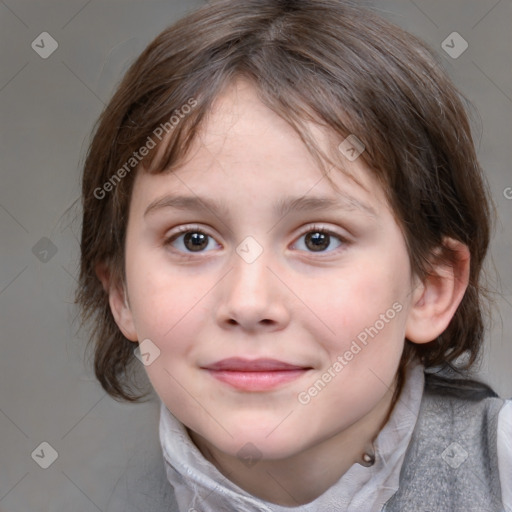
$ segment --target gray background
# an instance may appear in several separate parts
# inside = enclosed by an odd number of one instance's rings
[[[77,334],[73,296],[77,269],[79,226],[75,204],[79,194],[80,169],[92,126],[130,61],[166,26],[204,1],[62,0],[39,2],[32,0],[0,0],[1,66],[0,90],[1,142],[0,231],[0,308],[1,342],[0,371],[0,512],[58,511],[89,512],[106,509],[110,495],[126,465],[135,460],[143,442],[157,448],[157,399],[144,404],[119,404],[105,394],[84,362],[85,333]],[[512,0],[387,0],[373,2],[386,17],[416,34],[437,49],[451,77],[475,106],[474,124],[479,155],[486,170],[500,219],[492,245],[491,278],[502,295],[497,297],[496,314],[478,375],[504,397],[512,397],[512,344],[509,333],[512,327],[512,274],[510,263],[512,236],[512,175],[510,168],[512,157],[512,56]],[[455,30],[470,44],[467,50],[456,59],[447,55],[440,45]],[[45,30],[58,42],[58,50],[43,60],[30,45]],[[45,441],[57,451],[59,458],[47,469],[42,469],[30,455]]]

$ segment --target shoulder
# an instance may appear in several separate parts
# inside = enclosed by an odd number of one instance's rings
[[[426,375],[425,388],[425,408],[429,407],[428,402],[430,398],[430,410],[441,412],[450,417],[450,426],[454,425],[451,434],[455,440],[459,436],[469,442],[472,438],[475,445],[480,445],[483,457],[487,457],[487,469],[494,477],[496,483],[495,492],[500,493],[504,510],[512,512],[512,399],[502,399],[485,383],[473,380],[449,379],[434,375]],[[464,436],[464,432],[470,432],[471,436]],[[454,444],[454,448],[458,448],[458,444]],[[465,451],[460,454],[465,456]]]
[[[498,435],[500,418],[505,402],[485,383],[473,380],[451,378],[425,372],[425,387],[415,428],[400,472],[399,489],[389,502],[386,511],[407,511],[423,510],[427,504],[435,510],[467,511],[502,511],[504,503],[500,482],[503,478],[499,462],[501,456],[498,452]]]
[[[499,397],[497,393],[489,386],[482,382],[470,379],[452,379],[425,372],[425,387],[416,428],[423,439],[430,437],[436,432],[436,438],[441,438],[447,441],[451,439],[461,444],[466,443],[473,446],[480,444],[483,451],[480,456],[497,460],[497,439],[499,428],[500,416],[507,401]]]
[[[497,438],[498,460],[502,497],[505,511],[512,512],[512,398],[506,401],[500,412],[498,422],[498,434]]]
[[[497,434],[498,426],[498,419],[505,402],[491,387],[484,383],[473,379],[453,379],[425,372],[425,386],[421,404],[418,422],[419,427],[424,427],[428,424],[429,428],[440,429],[444,431],[451,430],[454,436],[458,430],[466,433],[470,428],[474,430],[473,434],[480,432],[490,436],[492,442],[494,442]]]
[[[425,372],[425,394],[437,395],[447,397],[458,398],[474,402],[489,398],[497,398],[502,401],[494,390],[489,386],[483,382],[471,379],[454,378],[450,378],[434,373]]]

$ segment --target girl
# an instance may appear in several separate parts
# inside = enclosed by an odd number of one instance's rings
[[[160,34],[133,64],[99,121],[84,168],[81,274],[77,299],[93,327],[96,375],[106,391],[114,398],[135,401],[143,397],[130,379],[134,365],[143,365],[161,403],[160,426],[161,457],[134,479],[122,510],[181,511],[504,511],[512,506],[512,406],[486,385],[467,378],[483,343],[481,268],[491,236],[489,200],[461,98],[424,44],[368,11],[339,0],[221,0],[196,11]]]

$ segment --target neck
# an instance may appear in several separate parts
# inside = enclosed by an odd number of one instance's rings
[[[313,501],[338,481],[354,463],[361,462],[364,453],[373,442],[382,428],[389,418],[393,404],[393,394],[396,384],[384,396],[374,409],[345,430],[299,453],[287,458],[275,460],[261,459],[254,466],[248,467],[239,459],[219,450],[200,435],[189,430],[189,435],[203,455],[208,460],[227,478],[252,495],[272,503],[283,506],[299,506]]]

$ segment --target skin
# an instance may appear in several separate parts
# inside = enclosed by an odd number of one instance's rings
[[[187,427],[191,437],[205,457],[240,487],[270,502],[288,506],[307,503],[327,490],[360,458],[366,446],[375,439],[388,413],[405,337],[416,343],[430,342],[446,328],[466,290],[469,268],[469,252],[461,243],[445,239],[457,255],[451,266],[434,266],[431,277],[422,282],[413,275],[402,232],[377,182],[360,158],[351,163],[342,157],[345,171],[355,175],[361,186],[338,169],[329,173],[337,189],[332,188],[292,127],[260,102],[251,84],[240,79],[219,96],[185,163],[171,173],[155,175],[138,172],[131,201],[126,244],[126,284],[117,285],[109,280],[108,272],[98,268],[98,275],[109,292],[112,313],[124,335],[135,342],[149,338],[160,349],[160,356],[146,368],[151,384],[170,411]],[[311,368],[301,377],[267,392],[239,391],[213,378],[202,366],[228,357],[271,358]],[[397,303],[402,308],[307,405],[299,403],[297,394],[311,387],[350,347],[353,340]],[[351,206],[311,211],[292,211],[284,216],[273,211],[273,204],[282,198],[305,195],[343,200],[343,193],[370,207],[374,213]],[[166,196],[181,195],[217,199],[227,211],[155,207],[145,215],[148,206]],[[247,236],[253,237],[264,251],[253,263],[247,263],[235,250]],[[192,252],[177,228],[209,234],[208,245],[200,252]],[[333,232],[322,251],[313,251],[304,236],[320,228]],[[249,441],[263,457],[253,466],[247,467],[236,454]],[[319,142],[328,150],[333,144],[331,136],[313,127]]]

